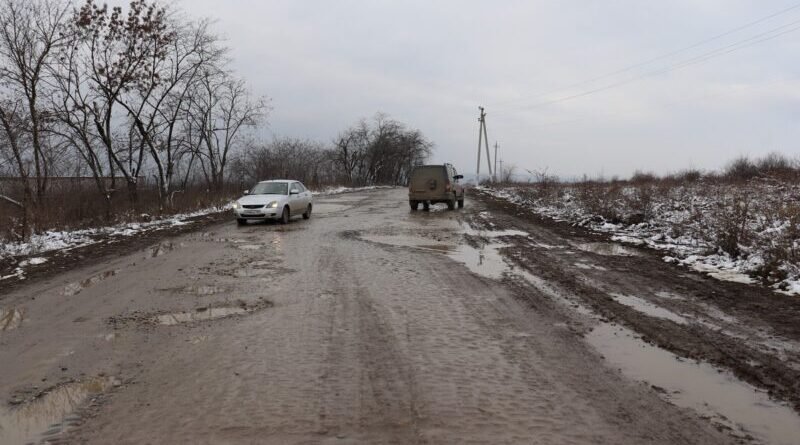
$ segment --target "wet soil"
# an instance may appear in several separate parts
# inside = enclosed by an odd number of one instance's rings
[[[404,189],[372,191],[320,199],[310,220],[294,220],[290,225],[252,224],[240,227],[233,221],[195,227],[172,238],[151,239],[132,244],[130,249],[17,285],[0,295],[1,323],[14,327],[0,332],[0,396],[8,402],[0,410],[0,443],[48,442],[63,443],[474,443],[667,444],[794,443],[798,415],[778,400],[789,393],[783,380],[773,377],[773,397],[729,364],[750,361],[766,377],[781,367],[797,370],[796,338],[738,306],[733,310],[699,294],[728,289],[703,276],[661,263],[647,251],[619,252],[603,246],[608,240],[531,218],[489,200],[468,198],[466,209],[453,211],[435,205],[430,212],[409,212]],[[76,396],[44,398],[56,387]],[[43,418],[39,407],[58,406]],[[111,386],[94,382],[114,375]]]
[[[39,264],[31,264],[25,268],[24,278],[15,277],[4,279],[0,285],[0,303],[5,292],[9,292],[18,286],[27,284],[73,270],[77,268],[100,264],[112,258],[129,255],[132,251],[145,250],[151,255],[162,255],[169,247],[161,246],[160,241],[183,234],[194,232],[230,219],[229,211],[186,219],[187,224],[146,231],[134,236],[106,236],[98,237],[96,243],[87,246],[61,251],[53,251],[35,255],[35,257],[46,258],[46,262]],[[20,262],[25,261],[27,257],[16,257],[12,258],[0,259],[0,276],[12,275]]]

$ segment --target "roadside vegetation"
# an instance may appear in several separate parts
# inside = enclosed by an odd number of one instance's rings
[[[490,188],[496,196],[511,200],[527,207],[542,215],[610,234],[617,240],[665,250],[665,260],[678,262],[721,278],[740,281],[756,281],[782,291],[800,293],[800,163],[778,154],[771,154],[755,160],[744,157],[734,160],[722,172],[705,172],[690,170],[663,176],[640,172],[627,179],[583,179],[579,181],[563,182],[551,175],[533,172],[528,180],[521,182],[508,181]]]
[[[132,0],[127,7],[110,7],[92,0],[0,0],[0,242],[24,242],[33,234],[54,230],[70,230],[136,221],[221,205],[257,180],[281,177],[303,180],[310,188],[404,183],[409,170],[429,155],[433,145],[418,131],[379,113],[371,120],[361,120],[327,143],[286,138],[266,140],[259,136],[271,111],[269,99],[251,90],[241,76],[230,69],[230,55],[221,38],[214,33],[211,20],[189,19],[183,11],[146,0]]]

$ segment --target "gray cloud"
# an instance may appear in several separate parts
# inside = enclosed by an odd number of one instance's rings
[[[494,2],[462,1],[235,1],[187,0],[177,4],[191,15],[217,18],[216,28],[227,38],[237,70],[246,77],[254,90],[271,97],[274,109],[269,126],[273,133],[328,141],[352,122],[380,111],[420,129],[438,144],[434,161],[452,161],[460,170],[472,172],[475,167],[478,104],[487,107],[490,142],[499,141],[503,159],[522,168],[544,168],[566,176],[586,174],[626,175],[637,169],[665,172],[689,167],[715,169],[739,154],[757,155],[776,150],[794,155],[798,138],[797,112],[800,95],[797,55],[799,31],[697,64],[576,99],[539,106],[532,105],[614,83],[687,60],[708,51],[800,19],[799,9],[671,58],[596,82],[560,91],[553,91],[680,48],[791,6],[791,1],[679,0],[669,2],[613,1],[512,1]]]

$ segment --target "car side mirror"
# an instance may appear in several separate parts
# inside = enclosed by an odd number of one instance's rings
[[[299,190],[295,189],[293,189],[290,191],[290,195],[295,195],[299,194]]]
[[[250,191],[248,190],[244,190],[243,193],[243,195],[249,195]]]
[[[456,181],[457,180],[463,179],[463,175],[462,175],[458,174],[460,175],[456,175],[453,177]]]

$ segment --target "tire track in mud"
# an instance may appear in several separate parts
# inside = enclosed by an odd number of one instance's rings
[[[325,271],[324,282],[329,283],[326,287],[330,307],[328,318],[325,382],[328,386],[321,395],[322,400],[320,416],[324,431],[338,429],[343,436],[347,434],[342,425],[355,429],[356,434],[389,434],[389,438],[382,436],[381,443],[423,443],[416,426],[418,417],[415,384],[409,365],[396,344],[396,336],[382,318],[367,288],[362,285],[359,272],[351,264],[351,260],[332,249],[325,249],[320,253],[319,270]],[[353,386],[355,378],[359,384]]]

